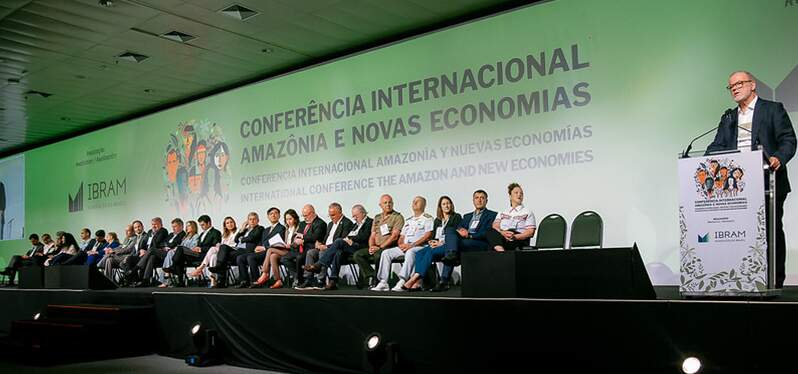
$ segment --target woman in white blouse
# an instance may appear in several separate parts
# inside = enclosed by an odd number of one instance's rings
[[[286,228],[283,239],[284,242],[270,247],[263,262],[261,276],[250,288],[257,288],[264,287],[268,282],[273,269],[275,282],[268,288],[274,289],[283,287],[280,271],[280,259],[288,253],[290,249],[289,245],[296,246],[293,242],[298,231],[299,217],[296,211],[292,209],[288,209],[284,215],[284,220]]]

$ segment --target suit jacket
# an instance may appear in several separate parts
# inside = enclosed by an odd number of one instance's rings
[[[212,247],[220,243],[222,238],[221,232],[217,229],[212,227],[207,232],[203,238],[200,233],[200,237],[202,237],[202,241],[198,242],[197,246],[201,248],[202,253],[206,253]]]
[[[756,149],[758,145],[762,145],[768,156],[777,157],[782,165],[776,173],[776,189],[777,195],[783,196],[791,191],[786,164],[794,156],[796,149],[796,136],[792,124],[782,103],[774,102],[758,97],[755,105],[752,123],[752,149]],[[707,153],[721,151],[737,149],[738,121],[738,107],[727,110],[721,118],[714,141],[707,147]]]
[[[366,217],[358,233],[354,237],[350,237],[353,243],[352,246],[358,249],[367,248],[370,236],[372,230],[373,220],[372,218]],[[353,230],[357,225],[353,223],[352,227],[349,231]]]
[[[263,231],[260,245],[265,246],[263,247],[270,248],[269,241],[272,237],[278,235],[282,235],[286,230],[285,226],[279,223],[277,223],[273,228],[271,227],[268,228],[264,227]]]
[[[327,228],[325,223],[320,217],[316,217],[312,222],[306,233],[304,234],[303,239],[303,247],[304,251],[306,251],[315,248],[315,243],[318,241],[322,241],[325,239],[325,235]],[[298,233],[301,234],[304,232],[307,225],[307,221],[302,221],[299,225],[298,229]]]
[[[166,247],[169,235],[168,231],[163,227],[155,232],[149,231],[148,236],[145,241],[145,249],[158,249]],[[149,241],[149,237],[153,239],[149,244],[147,247],[147,242]]]
[[[243,243],[248,251],[254,251],[254,248],[262,242],[263,233],[264,229],[263,226],[258,225],[253,228],[248,229],[244,231],[240,232],[236,235],[235,240],[238,243]]]
[[[494,221],[498,213],[485,208],[480,217],[478,225],[475,231],[471,236],[471,238],[477,240],[486,241],[486,234],[489,229],[491,229],[493,221]],[[465,215],[460,222],[456,228],[463,228],[469,231],[469,226],[471,221],[474,213],[472,212]]]
[[[26,254],[26,256],[30,257],[37,253],[43,253],[43,245],[44,244],[40,243],[31,248]]]
[[[179,233],[176,236],[174,232],[170,234],[167,240],[166,248],[167,247],[171,248],[175,248],[177,247],[181,244],[183,239],[186,235],[186,231],[184,230]]]
[[[354,226],[352,221],[348,218],[344,216],[341,219],[338,226],[333,234],[332,242],[340,238],[345,238],[350,233]],[[325,243],[331,231],[334,224],[331,220],[327,225],[324,236],[318,241],[323,244]]]
[[[459,227],[459,225],[463,218],[459,213],[456,213],[452,216],[451,216],[444,227],[444,233],[448,229],[453,228],[455,229]],[[433,228],[433,240],[435,236],[437,229],[442,226],[443,222],[440,218],[435,218]],[[473,212],[472,215],[473,217]]]
[[[83,251],[87,251],[92,249],[96,243],[96,239],[95,238],[91,238],[87,243],[86,247],[80,250]]]

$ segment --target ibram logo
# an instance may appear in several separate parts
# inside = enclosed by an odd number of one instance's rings
[[[772,100],[780,102],[784,105],[786,111],[790,113],[794,112],[798,112],[798,64],[793,69],[774,89],[764,82],[756,78],[756,91],[759,96],[768,100]],[[798,0],[794,1],[798,4]]]
[[[78,212],[83,210],[83,200],[84,192],[83,194],[84,185],[82,182],[77,192],[74,197],[70,194],[68,194],[68,209],[70,213],[74,212]]]
[[[711,240],[710,239],[709,233],[705,233],[704,235],[698,235],[698,243],[707,243]]]

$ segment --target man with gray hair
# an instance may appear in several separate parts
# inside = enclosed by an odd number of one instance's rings
[[[729,109],[722,115],[714,141],[707,147],[707,153],[737,149],[743,152],[755,150],[761,145],[768,160],[769,166],[776,176],[776,249],[776,275],[775,284],[777,288],[782,288],[785,278],[786,247],[782,221],[784,202],[791,189],[788,178],[786,165],[796,152],[796,137],[792,124],[783,104],[759,98],[756,92],[757,79],[748,71],[736,71],[729,76],[727,89],[737,105],[733,108]],[[767,217],[770,213],[770,204],[766,204]]]
[[[320,273],[325,266],[330,269],[327,283],[324,286],[324,290],[333,290],[337,289],[337,282],[339,275],[341,264],[344,258],[352,255],[360,249],[368,246],[368,242],[372,226],[372,219],[368,217],[366,209],[360,204],[357,204],[352,207],[352,216],[355,221],[353,227],[350,225],[351,230],[347,229],[342,231],[346,236],[337,236],[331,244],[325,245],[326,249],[322,253],[318,261],[314,263],[305,265],[303,270],[313,273]]]
[[[332,202],[328,208],[328,213],[331,220],[327,225],[324,236],[318,240],[314,247],[307,251],[303,268],[304,270],[304,277],[307,279],[313,277],[313,273],[306,268],[316,263],[319,259],[319,255],[327,250],[329,246],[333,244],[336,239],[344,238],[350,231],[352,227],[352,221],[343,215],[342,206],[336,202]],[[317,279],[313,288],[318,289],[323,289],[324,283],[325,271],[321,271],[316,274]]]
[[[405,220],[401,230],[397,246],[392,248],[386,249],[381,253],[377,276],[380,282],[370,290],[375,291],[388,291],[390,288],[388,283],[388,279],[391,271],[391,265],[393,260],[400,256],[404,256],[404,261],[400,271],[396,274],[399,276],[399,280],[392,290],[395,291],[403,291],[402,287],[412,274],[415,264],[415,253],[425,246],[432,236],[432,231],[434,224],[434,217],[425,213],[426,203],[426,199],[420,196],[416,196],[413,200],[412,204],[413,216]]]

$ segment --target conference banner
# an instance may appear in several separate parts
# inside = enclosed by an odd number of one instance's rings
[[[439,197],[450,196],[460,214],[473,210],[472,192],[481,188],[489,193],[488,208],[499,211],[509,205],[507,185],[518,181],[525,191],[525,204],[540,219],[551,213],[562,214],[569,223],[584,210],[598,211],[604,222],[604,247],[621,247],[637,243],[653,281],[660,284],[679,284],[678,199],[673,183],[678,172],[672,158],[693,136],[717,125],[721,113],[734,104],[724,87],[731,71],[743,69],[756,73],[760,96],[783,102],[790,113],[798,112],[798,49],[789,48],[798,29],[798,7],[785,7],[784,1],[663,2],[559,0],[528,6],[416,37],[245,86],[25,153],[25,233],[102,228],[120,233],[134,218],[148,223],[152,217],[193,219],[208,213],[217,227],[227,215],[240,222],[250,210],[263,214],[270,207],[300,210],[304,204],[313,204],[324,220],[330,202],[342,203],[348,216],[351,205],[362,203],[372,216],[379,212],[379,195],[392,194],[397,211],[408,216],[414,196],[426,197],[428,213],[434,214]],[[25,248],[26,242],[0,243],[0,253],[5,259]],[[798,210],[788,198],[784,227],[798,223]],[[729,32],[729,21],[744,19],[747,32]],[[798,249],[798,236],[787,233],[788,245]],[[790,261],[787,274],[798,274]]]
[[[768,276],[766,222],[763,163],[762,151],[755,151],[684,159],[678,160],[680,233],[680,292],[697,294],[759,292],[767,290]]]

